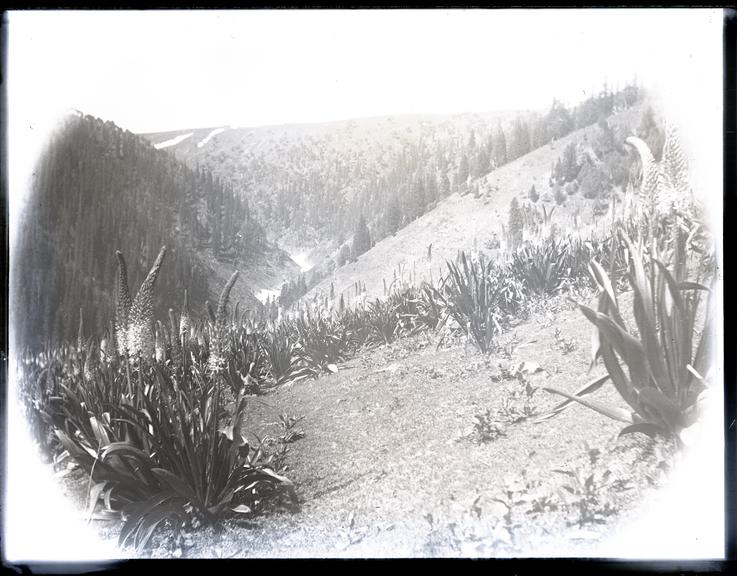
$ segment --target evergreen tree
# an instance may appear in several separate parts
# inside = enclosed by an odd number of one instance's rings
[[[411,205],[412,207],[411,218],[414,219],[422,215],[425,211],[427,203],[425,190],[424,179],[421,173],[418,173],[414,179]]]
[[[514,249],[521,244],[523,228],[523,216],[516,196],[514,197],[510,203],[508,224],[509,244],[510,248]]]
[[[428,176],[425,181],[425,191],[426,201],[427,207],[438,200],[438,189],[437,180],[434,173]]]
[[[656,161],[660,161],[665,141],[665,137],[664,133],[660,128],[655,118],[655,113],[652,107],[648,107],[643,115],[641,122],[637,130],[638,136],[647,143]]]
[[[571,182],[576,179],[580,170],[580,166],[578,165],[576,147],[571,141],[565,148],[561,167],[563,179],[558,181],[562,184],[564,182]]]
[[[336,263],[339,268],[344,265],[350,260],[351,254],[351,248],[347,243],[342,245],[337,257]]]
[[[474,130],[471,130],[469,138],[467,145],[467,153],[472,156],[475,151],[476,147],[476,140]]]
[[[532,202],[536,204],[539,199],[539,195],[534,185],[535,184],[533,184],[528,194],[529,197]]]
[[[371,239],[369,229],[362,213],[357,223],[354,233],[352,248],[352,259],[357,260],[359,256],[369,250],[371,246]]]
[[[460,188],[466,184],[469,176],[469,164],[467,155],[463,154],[461,158],[458,170],[456,177],[456,186]]]
[[[398,199],[396,195],[393,195],[388,208],[386,221],[387,233],[390,235],[394,235],[401,226],[402,218],[401,207]]]
[[[472,174],[473,178],[479,178],[489,172],[489,166],[490,162],[488,154],[485,147],[481,147],[475,157],[473,165]]]
[[[442,172],[440,177],[439,184],[438,189],[439,187],[439,196],[442,198],[446,197],[450,194],[451,190],[450,182],[447,173]]]
[[[501,124],[499,123],[494,143],[494,160],[497,167],[504,165],[507,161],[507,146],[505,134],[501,127]]]
[[[602,167],[594,166],[589,159],[585,159],[582,167],[578,176],[579,183],[582,194],[585,198],[592,199],[599,198],[608,194],[609,184],[608,176],[605,172]]]
[[[527,154],[530,150],[530,139],[529,128],[526,122],[524,122],[522,118],[518,116],[515,121],[513,129],[510,147],[510,155],[511,159],[515,159]]]
[[[554,188],[554,196],[555,200],[558,205],[563,205],[567,198],[567,196],[562,185],[556,185]]]
[[[551,135],[557,139],[561,138],[571,132],[574,128],[574,122],[570,112],[560,101],[554,100],[548,113],[546,120]]]

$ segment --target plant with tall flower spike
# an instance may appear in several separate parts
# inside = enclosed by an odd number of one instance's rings
[[[131,300],[128,288],[127,269],[125,259],[120,251],[116,251],[116,256],[118,263],[118,284],[115,315],[115,338],[118,352],[121,356],[125,356],[127,352],[127,338],[128,324],[131,305]]]
[[[154,349],[154,338],[151,323],[153,308],[153,289],[166,253],[166,247],[162,247],[151,269],[132,302],[128,288],[126,263],[121,251],[115,251],[119,266],[118,297],[116,309],[116,335],[119,353],[126,354],[131,358],[149,355]]]
[[[685,161],[675,130],[671,129],[667,133],[663,162],[656,164],[647,145],[636,137],[628,138],[627,143],[635,147],[640,156],[643,168],[642,194],[650,201],[648,240],[650,245],[649,256],[643,252],[642,238],[636,245],[624,234],[629,261],[629,279],[634,297],[633,312],[637,329],[629,330],[624,323],[612,280],[594,259],[591,263],[591,271],[600,293],[598,311],[579,306],[587,319],[596,327],[593,350],[594,360],[601,356],[608,373],[572,395],[552,388],[545,390],[566,397],[567,401],[552,411],[552,416],[574,401],[629,425],[622,432],[659,433],[681,438],[681,433],[695,422],[699,413],[701,393],[706,389],[712,361],[711,352],[714,337],[710,302],[703,299],[702,294],[712,294],[707,286],[713,278],[713,270],[700,264],[695,282],[686,280],[693,270],[687,259],[687,244],[692,245],[689,254],[700,254],[702,260],[713,256],[713,247],[703,224],[692,217],[697,209],[688,184]],[[618,392],[629,406],[629,410],[620,410],[583,397],[600,388],[610,378]]]
[[[215,322],[209,357],[208,366],[211,371],[216,372],[221,370],[224,362],[223,353],[224,346],[227,338],[227,305],[230,293],[240,273],[236,270],[231,276],[220,295],[218,302],[217,311],[215,314]]]
[[[180,314],[179,331],[179,339],[181,344],[184,345],[185,339],[189,336],[190,332],[190,319],[188,305],[188,294],[185,288],[181,316]]]

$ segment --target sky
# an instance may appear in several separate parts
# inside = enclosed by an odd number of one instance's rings
[[[677,122],[690,153],[693,188],[705,195],[717,238],[721,239],[722,131],[722,16],[718,10],[594,10],[569,11],[457,10],[226,12],[9,12],[8,62],[10,209],[11,254],[27,183],[40,149],[60,114],[72,108],[109,120],[134,133],[225,126],[246,126],[323,121],[401,113],[454,113],[547,108],[555,97],[571,105],[599,90],[605,81],[616,88],[636,77],[656,94],[667,118]],[[16,558],[38,557],[43,542],[43,555],[52,558],[102,558],[117,554],[113,549],[95,543],[88,529],[70,530],[71,505],[50,496],[59,492],[46,469],[33,459],[16,410],[10,410],[9,489],[32,496],[10,498],[5,513],[15,521],[5,540]],[[720,410],[710,422],[716,439],[703,466],[690,467],[700,475],[682,480],[685,488],[652,515],[659,523],[626,534],[612,556],[720,556],[721,473]],[[663,534],[663,526],[680,527],[688,517],[690,528],[653,541],[652,534]],[[698,509],[681,504],[698,492]],[[716,484],[704,489],[706,476]]]
[[[580,100],[607,82],[621,86],[636,76],[647,82],[670,71],[662,67],[666,59],[688,60],[689,51],[699,47],[709,19],[719,24],[719,11],[548,10],[244,11],[10,12],[9,66],[12,107],[38,119],[71,107],[110,120],[135,133],[233,125],[245,126],[319,121],[400,113],[455,113],[548,107],[554,96],[568,103]]]

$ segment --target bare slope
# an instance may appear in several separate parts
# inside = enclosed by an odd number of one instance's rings
[[[549,189],[548,181],[552,165],[562,154],[568,143],[582,141],[597,129],[595,125],[574,132],[548,146],[542,147],[492,172],[480,179],[481,194],[477,198],[472,194],[461,195],[456,193],[439,203],[436,207],[391,236],[384,238],[356,261],[343,266],[316,286],[307,296],[308,300],[318,294],[329,294],[333,282],[336,300],[343,293],[346,303],[356,298],[354,286],[359,282],[363,283],[368,299],[384,295],[384,281],[389,287],[394,279],[418,283],[436,278],[447,260],[454,259],[459,251],[486,250],[485,245],[496,235],[502,237],[502,225],[507,225],[510,201],[516,196],[520,202],[527,201],[527,194],[533,184],[541,194]],[[565,206],[539,201],[548,210],[555,206],[552,220],[564,227],[574,227],[573,215],[578,214],[579,221],[587,224],[593,221],[593,201],[586,200],[577,194],[570,197]],[[644,108],[641,104],[608,119],[611,124],[637,125]],[[432,244],[430,259],[427,253]]]

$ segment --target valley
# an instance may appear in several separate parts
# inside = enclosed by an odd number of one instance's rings
[[[26,239],[44,240],[65,264],[63,275],[41,266],[26,271],[29,287],[54,282],[58,309],[80,308],[79,324],[57,319],[53,329],[67,338],[44,352],[25,355],[20,396],[37,442],[71,499],[96,523],[99,535],[128,557],[366,557],[595,555],[614,550],[638,514],[638,506],[669,484],[669,475],[682,467],[682,447],[707,433],[694,415],[708,407],[711,318],[705,293],[714,269],[713,245],[687,189],[687,170],[676,131],[664,132],[647,101],[637,101],[542,143],[494,164],[496,115],[488,122],[487,148],[475,144],[481,116],[357,120],[338,124],[255,129],[211,128],[138,136],[84,115],[72,118],[41,164],[38,195],[65,194],[59,215],[41,210]],[[115,226],[106,238],[84,214],[93,189],[138,225],[135,231]],[[639,303],[653,289],[655,300],[676,299],[676,309],[657,306],[658,321],[645,325]],[[295,220],[299,205],[316,203],[314,192],[334,187],[318,201],[341,208]],[[695,275],[696,295],[677,296],[677,281]],[[634,371],[648,365],[644,381],[624,376],[615,353]],[[660,259],[655,284],[639,269],[650,257]],[[172,250],[171,264],[161,254],[143,280],[156,245]],[[664,337],[670,323],[700,343]],[[547,115],[530,114],[533,123],[557,115],[555,103]],[[506,127],[514,133],[522,124],[518,114]],[[294,184],[299,175],[312,183],[304,189]],[[419,140],[395,138],[419,130]],[[99,261],[82,257],[90,245]],[[426,156],[425,137],[437,154]],[[659,390],[648,397],[643,381]],[[29,335],[49,328],[28,325]]]

